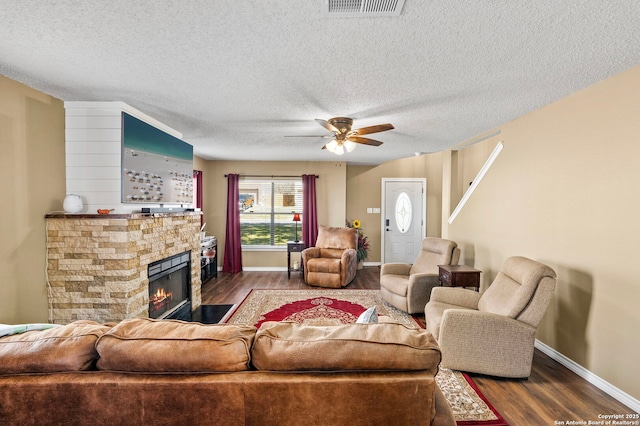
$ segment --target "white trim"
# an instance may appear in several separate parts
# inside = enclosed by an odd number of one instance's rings
[[[535,343],[535,347],[542,352],[601,390],[636,412],[640,412],[640,401],[611,384],[557,351],[544,343],[536,339]]]
[[[244,272],[258,271],[267,272],[285,272],[287,271],[287,267],[273,267],[260,266],[256,267],[243,267],[242,270]]]
[[[449,218],[447,222],[451,225],[460,211],[464,206],[477,186],[491,166],[503,148],[503,142],[499,142],[492,152],[487,160],[480,170],[470,186],[467,190],[458,204]]]
[[[286,272],[288,267],[275,267],[259,266],[254,267],[243,267],[243,271],[248,272]],[[364,262],[362,266],[379,266],[383,263],[379,262]],[[222,267],[218,267],[218,271],[222,271]],[[299,271],[291,271],[294,272],[301,272]]]

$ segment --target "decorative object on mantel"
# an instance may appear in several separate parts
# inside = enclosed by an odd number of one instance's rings
[[[82,212],[83,208],[83,204],[82,200],[80,196],[75,194],[67,194],[63,202],[63,208],[66,213],[78,213]]]
[[[357,269],[362,269],[364,260],[368,255],[368,251],[370,247],[370,244],[367,236],[364,235],[361,227],[361,223],[357,218],[351,222],[346,221],[346,226],[350,228],[355,228],[357,231],[357,260],[358,264]]]
[[[103,215],[107,215],[111,213],[115,209],[98,209],[97,212],[98,214]]]

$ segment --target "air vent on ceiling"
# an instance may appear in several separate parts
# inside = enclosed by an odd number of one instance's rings
[[[327,16],[346,17],[360,17],[383,16],[400,16],[405,0],[324,0],[323,11]]]

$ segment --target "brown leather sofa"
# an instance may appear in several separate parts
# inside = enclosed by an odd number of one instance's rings
[[[346,287],[355,277],[357,268],[357,230],[353,228],[344,228],[320,226],[318,230],[318,235],[315,246],[303,250],[302,255],[305,283],[314,286],[336,288]]]
[[[112,326],[83,321],[43,331],[33,331],[0,338],[0,420],[9,425],[215,424],[236,425],[321,425],[415,424],[455,425],[452,412],[435,382],[440,356],[439,348],[428,331],[394,323],[359,324],[331,327],[314,327],[291,323],[264,323],[257,332],[254,327],[133,319]]]

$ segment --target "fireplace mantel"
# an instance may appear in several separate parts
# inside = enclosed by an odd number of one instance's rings
[[[66,219],[137,219],[146,218],[169,217],[176,217],[194,215],[200,217],[202,213],[198,211],[181,211],[179,212],[147,213],[110,214],[95,214],[81,213],[77,214],[63,213],[51,213],[46,215],[45,218]]]
[[[93,214],[50,214],[46,215],[47,233],[47,266],[51,319],[55,323],[64,324],[81,319],[88,319],[100,322],[119,321],[126,318],[148,317],[148,264],[185,251],[191,251],[191,290],[192,310],[201,305],[200,253],[200,240],[199,233],[201,212],[173,212],[147,214],[138,213],[105,215]]]

